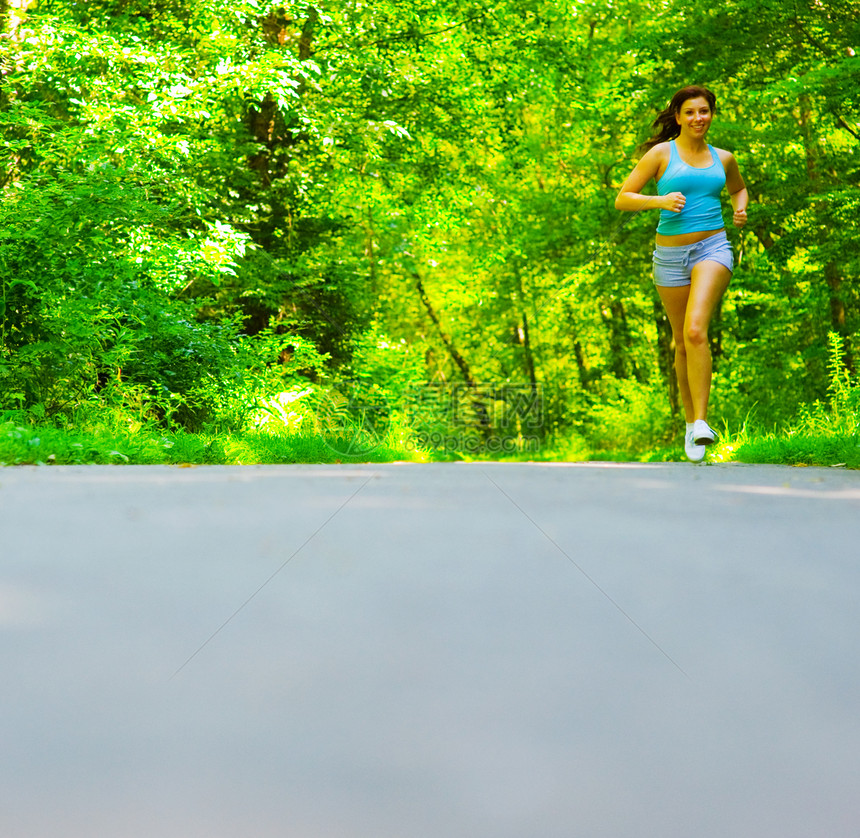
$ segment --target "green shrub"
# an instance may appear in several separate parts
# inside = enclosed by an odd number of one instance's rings
[[[592,407],[585,430],[585,437],[593,450],[621,459],[641,454],[665,442],[671,426],[671,418],[665,393],[661,389],[632,379],[606,379],[607,389],[600,401]]]

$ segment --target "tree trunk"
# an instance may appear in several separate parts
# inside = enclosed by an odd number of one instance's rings
[[[284,150],[296,146],[303,137],[286,128],[274,97],[268,92],[260,101],[249,107],[246,116],[246,125],[260,149],[248,159],[248,167],[256,172],[264,190],[269,190],[275,181],[286,175],[288,159]],[[283,48],[288,44],[290,31],[294,28],[295,20],[286,16],[283,9],[276,9],[260,20],[260,26],[266,40],[271,44]],[[276,232],[288,225],[291,218],[290,209],[280,200],[276,200],[270,193],[269,202],[272,209],[269,219],[260,229],[261,244],[266,247],[272,245]],[[300,60],[307,61],[311,57],[314,31],[319,19],[319,13],[315,7],[309,7],[307,17],[302,26],[298,44]],[[298,89],[299,96],[305,91],[301,84]],[[272,158],[278,160],[273,171]],[[275,153],[282,151],[280,156]]]
[[[577,337],[575,331],[577,324],[577,319],[569,304],[565,299],[564,306],[564,311],[568,322],[572,327],[574,331],[571,332],[574,354],[574,358],[576,363],[579,382],[583,391],[588,391],[590,388],[590,376],[587,361],[581,342]]]
[[[520,341],[524,351],[524,363],[533,394],[537,392],[536,366],[529,333],[529,324],[526,312],[523,310],[521,317],[522,325],[519,334],[522,336]],[[515,264],[514,269],[514,273],[518,297],[522,304],[525,305],[526,296],[522,280],[522,276],[519,264]]]
[[[367,233],[365,251],[365,255],[368,261],[368,266],[370,285],[370,289],[375,296],[378,292],[378,275],[375,233],[375,228],[372,209],[372,205],[369,200],[366,207]]]
[[[315,7],[311,6],[307,11],[308,16],[303,26],[299,43],[299,57],[301,61],[308,61],[311,55],[312,44],[314,29],[319,20],[319,12]]]
[[[534,358],[530,342],[528,319],[526,313],[522,312],[522,329],[525,367],[528,375],[532,392],[536,393],[538,388]]]
[[[454,345],[452,340],[446,333],[436,312],[426,292],[419,274],[413,271],[413,276],[419,296],[425,308],[451,358],[460,371],[467,384],[471,387],[477,386],[470,369],[466,361]]]
[[[629,369],[637,380],[642,381],[642,376],[637,364],[630,354],[633,344],[626,316],[626,312],[622,300],[614,299],[609,302],[608,307],[601,306],[602,319],[608,331],[610,348],[610,368],[617,378],[628,378],[630,374]]]
[[[590,387],[590,383],[588,375],[588,371],[584,353],[580,340],[574,340],[574,356],[576,361],[578,374],[581,386],[584,391],[588,391]]]
[[[412,275],[415,281],[419,296],[438,332],[441,339],[453,361],[460,371],[469,389],[465,401],[474,413],[479,431],[485,439],[492,431],[490,418],[485,401],[486,395],[480,391],[467,363],[445,331],[424,287],[419,274],[413,270]]]

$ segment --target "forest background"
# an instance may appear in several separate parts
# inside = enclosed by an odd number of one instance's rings
[[[649,278],[655,214],[620,214],[612,205],[657,112],[684,83],[704,84],[718,93],[718,112],[708,140],[735,153],[750,191],[749,223],[741,233],[729,225],[738,267],[710,334],[715,367],[711,422],[722,430],[724,459],[766,437],[776,459],[859,464],[857,364],[860,284],[860,4],[855,0],[727,0],[719,5],[680,0],[353,0],[315,4],[233,0],[0,0],[0,442],[0,461],[248,461],[506,456],[536,459],[679,458],[683,420],[673,382],[671,334]]]

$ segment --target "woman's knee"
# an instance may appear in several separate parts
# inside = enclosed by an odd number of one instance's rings
[[[684,343],[687,348],[699,348],[708,344],[708,331],[707,326],[704,326],[697,322],[691,321],[686,324],[684,332]]]

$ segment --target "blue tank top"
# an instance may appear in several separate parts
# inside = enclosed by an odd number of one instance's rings
[[[657,184],[659,196],[674,192],[682,192],[686,198],[684,209],[679,213],[661,209],[657,232],[664,235],[677,235],[687,233],[722,229],[724,225],[720,200],[720,194],[726,182],[725,171],[721,160],[713,147],[708,145],[713,161],[710,166],[702,168],[689,166],[681,159],[674,140],[670,144],[671,152],[669,164]]]

